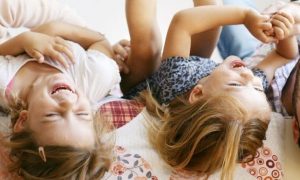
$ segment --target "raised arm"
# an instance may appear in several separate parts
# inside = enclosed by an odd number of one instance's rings
[[[156,0],[126,0],[126,14],[128,27],[130,35],[131,43],[131,52],[127,61],[127,64],[129,68],[129,74],[123,74],[121,83],[121,87],[124,93],[125,92],[138,83],[143,80],[151,74],[157,66],[160,61],[161,49],[161,35],[159,30],[157,21],[156,16]]]
[[[257,66],[257,67],[261,69],[266,73],[268,81],[269,83],[273,78],[274,74],[277,68],[278,68],[289,62],[291,60],[295,59],[299,54],[298,44],[297,42],[296,35],[299,35],[299,33],[295,27],[299,25],[300,22],[296,21],[295,20],[291,12],[280,12],[272,16],[271,21],[273,25],[274,29],[274,34],[279,41],[276,45],[276,49],[275,49],[262,60]]]
[[[191,41],[191,47],[190,54],[193,55],[208,58],[210,58],[216,46],[220,36],[221,28],[222,27],[217,27],[210,30],[203,32],[198,33],[192,36]],[[220,5],[222,4],[222,0],[193,0],[194,6],[194,7],[208,5]],[[201,20],[197,23],[202,23]]]
[[[169,28],[163,54],[163,59],[172,56],[182,56],[186,57],[190,55],[191,40],[191,36],[195,34],[209,30],[223,25],[244,24],[253,35],[260,40],[264,42],[268,42],[274,39],[269,37],[264,34],[264,30],[269,30],[271,27],[271,23],[267,22],[268,18],[259,14],[255,11],[251,9],[244,8],[236,6],[203,6],[184,10],[179,12],[174,16]]]

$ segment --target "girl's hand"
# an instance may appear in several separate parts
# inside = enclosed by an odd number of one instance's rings
[[[288,12],[286,12],[280,11],[271,16],[271,22],[273,27],[274,35],[274,37],[278,40],[282,40],[295,34],[294,31],[294,24],[295,22],[293,16]]]
[[[70,63],[75,63],[73,57],[73,55],[68,46],[67,42],[63,39],[59,37],[52,37],[44,34],[32,32],[27,32],[27,34],[26,34],[22,45],[26,53],[33,58],[37,59],[38,63],[43,63],[45,59],[44,55],[45,56],[49,56],[52,60],[57,61],[62,64],[65,68],[68,68]]]
[[[246,14],[245,21],[244,19],[244,24],[247,28],[251,34],[259,40],[265,43],[275,42],[277,40],[272,36],[267,33],[264,32],[268,32],[272,31],[272,25],[270,21],[270,17],[266,16],[267,15],[262,15],[255,11],[251,9],[249,9]]]
[[[130,41],[124,39],[122,40],[121,40],[112,47],[113,49],[114,55],[114,59],[118,65],[120,70],[120,72],[125,73],[123,74],[127,74],[129,73],[129,69],[126,63],[127,63],[128,58],[130,54],[131,49],[130,46]]]

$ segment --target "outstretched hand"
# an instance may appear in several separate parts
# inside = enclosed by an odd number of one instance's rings
[[[68,68],[70,63],[75,63],[73,57],[73,55],[68,46],[68,42],[63,39],[59,37],[53,37],[43,34],[34,32],[30,32],[26,37],[26,39],[23,44],[24,49],[27,54],[33,58],[35,58],[39,63],[43,63],[45,60],[45,56],[46,56],[50,57],[53,61],[57,61],[62,64],[65,68]]]

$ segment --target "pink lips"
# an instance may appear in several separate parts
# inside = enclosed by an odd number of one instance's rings
[[[231,62],[231,66],[232,68],[236,68],[245,67],[245,63],[243,61],[239,60],[235,60]]]
[[[59,90],[65,89],[71,91],[73,94],[74,92],[69,86],[69,85],[62,83],[57,83],[59,84],[55,84],[52,89],[51,94],[53,94],[57,92]]]

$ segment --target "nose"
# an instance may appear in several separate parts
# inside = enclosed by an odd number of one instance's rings
[[[67,98],[66,99],[62,99],[59,101],[59,105],[66,111],[74,109],[73,108],[76,104],[76,98]]]
[[[245,71],[241,72],[241,74],[240,74],[242,78],[243,78],[248,82],[249,82],[253,81],[254,77],[253,73],[251,72],[253,71],[246,69],[248,70],[243,70]]]

